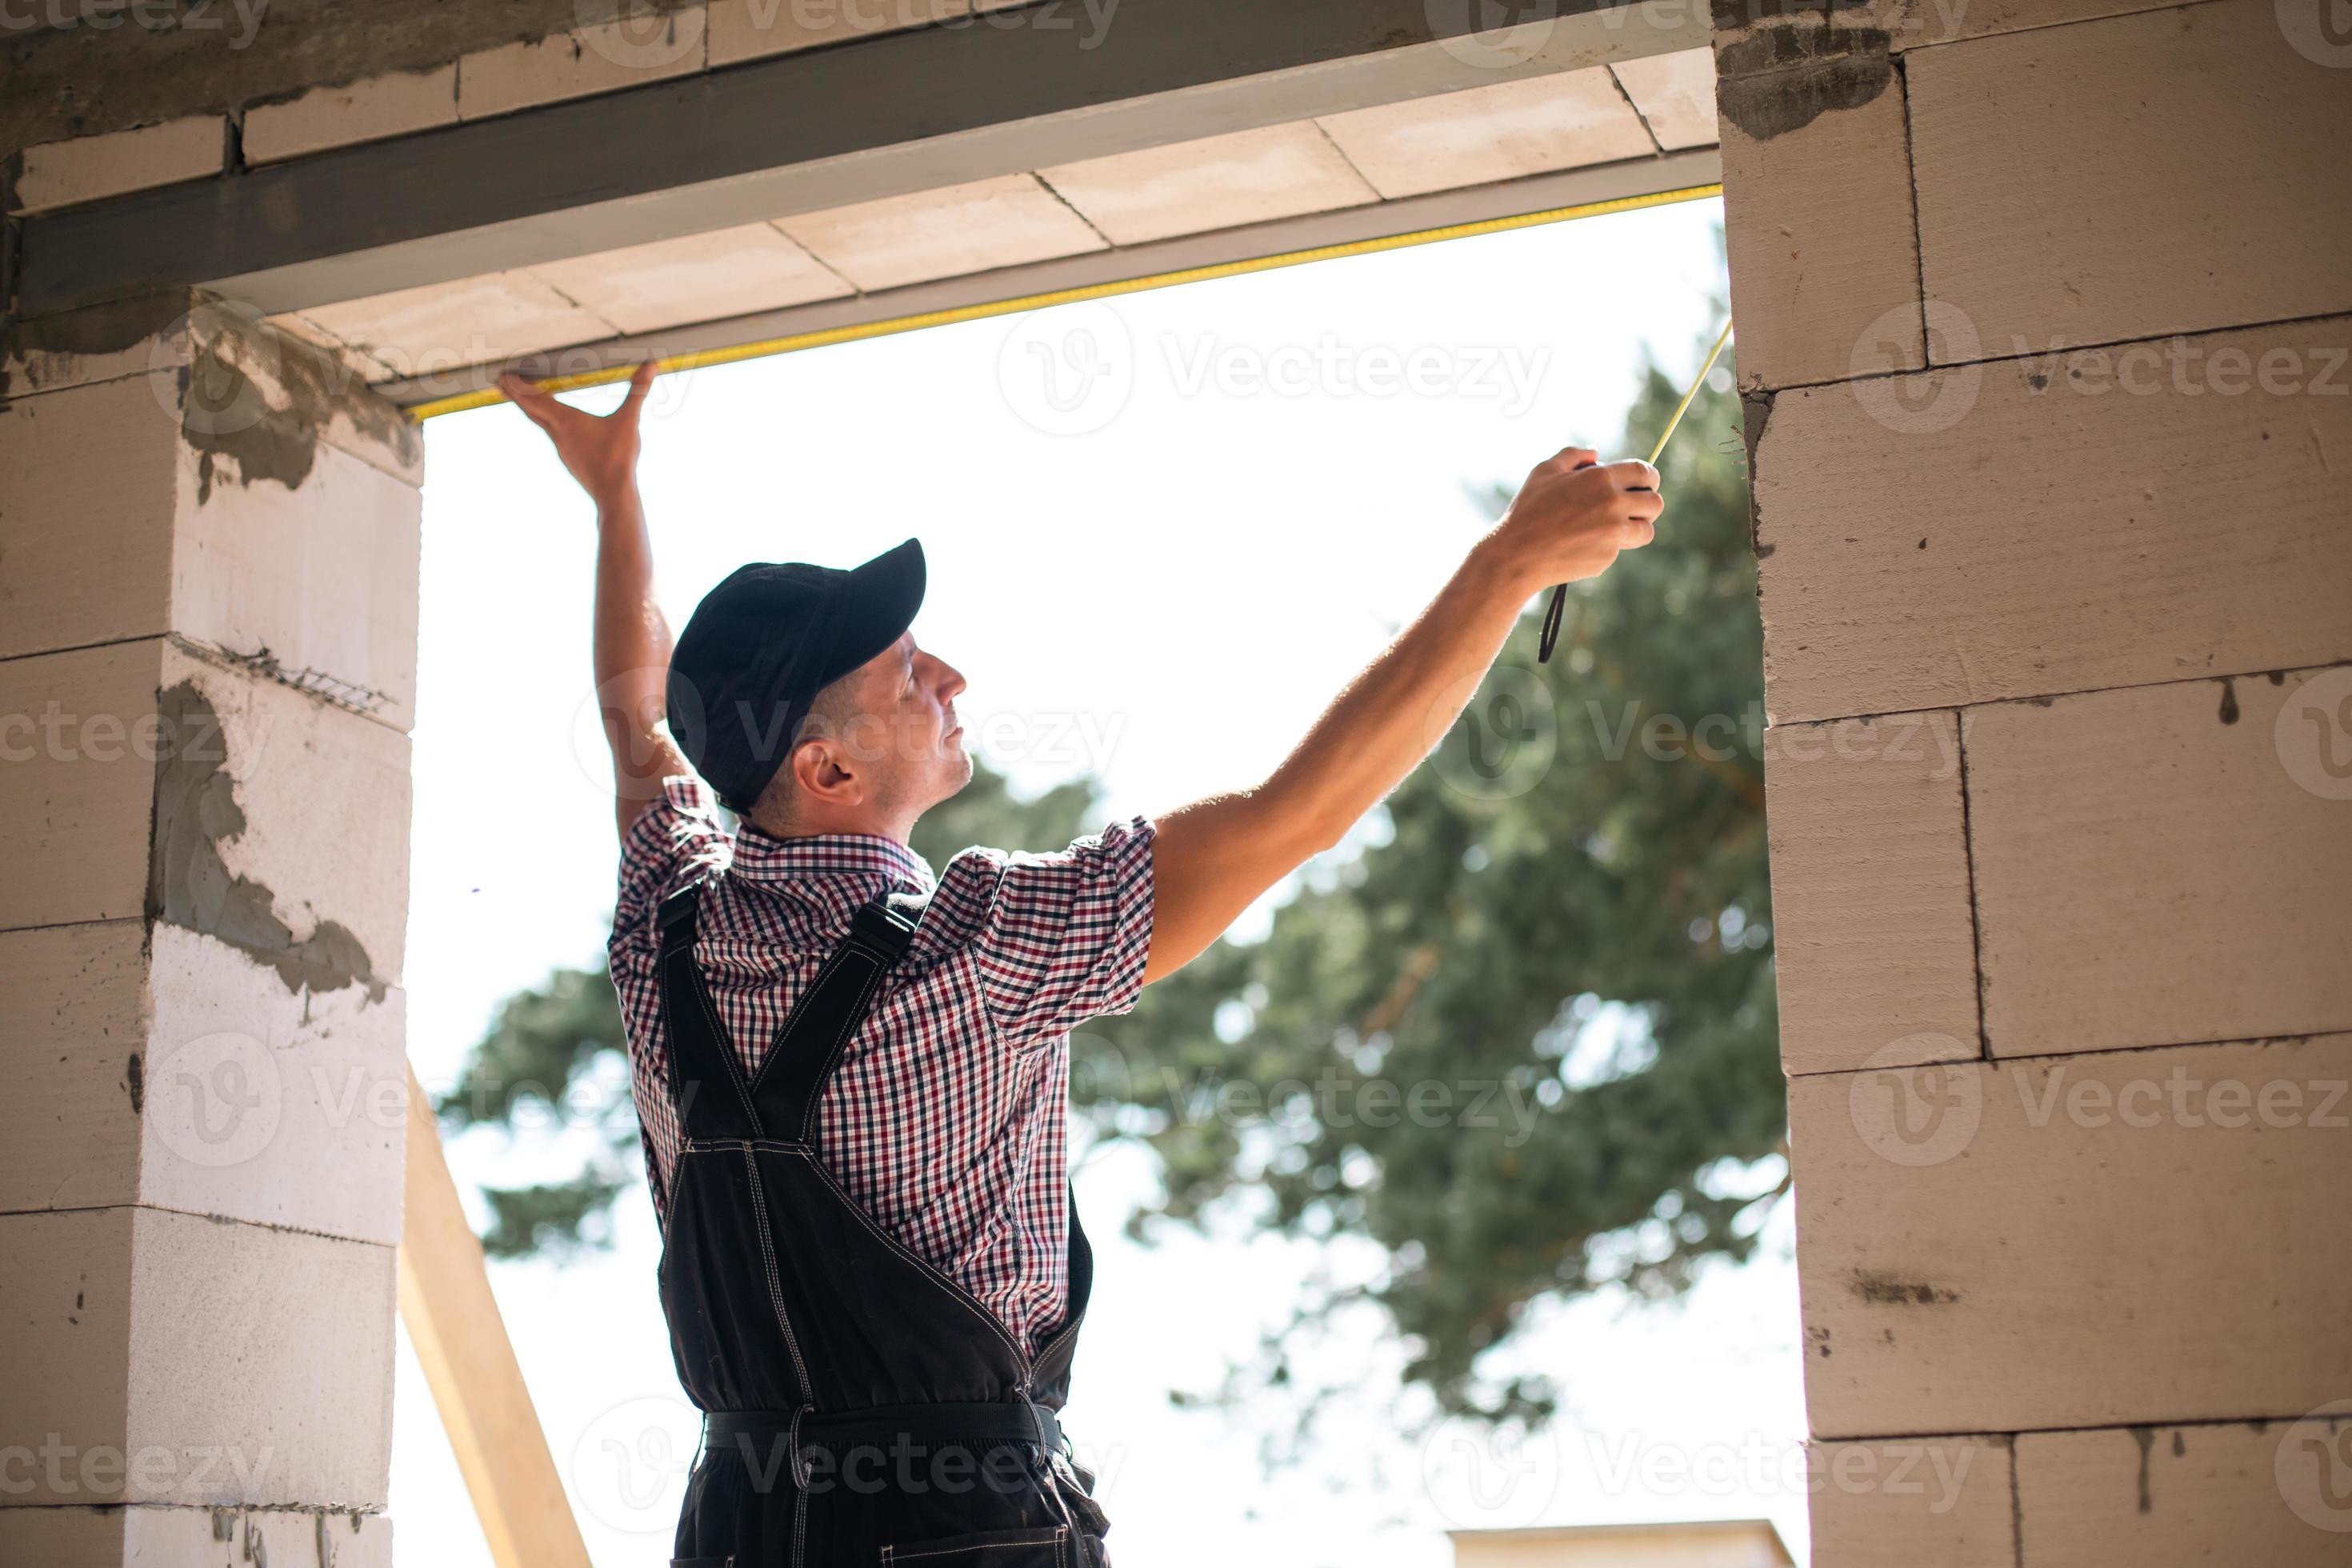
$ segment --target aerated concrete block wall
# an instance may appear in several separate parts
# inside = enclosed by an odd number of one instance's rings
[[[404,1119],[403,995],[421,456],[415,428],[315,353],[226,308],[181,296],[12,330],[0,434],[0,1563],[64,1568],[133,1562],[207,1568],[383,1568]]]
[[[1751,453],[1773,745],[1769,783],[1784,1053],[1790,1081],[1818,1568],[2077,1568],[2228,1563],[2304,1568],[2352,1561],[2352,41],[2326,1],[1716,0],[1729,256]]]

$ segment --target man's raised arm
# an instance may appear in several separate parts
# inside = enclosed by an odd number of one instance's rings
[[[614,759],[618,828],[623,836],[659,795],[664,778],[690,772],[662,727],[672,637],[654,593],[652,551],[635,478],[642,406],[654,374],[651,363],[639,366],[619,409],[603,418],[572,407],[515,375],[501,377],[500,388],[551,439],[561,461],[594,503],[599,538],[593,622],[593,666],[602,719]]]
[[[1476,544],[1422,616],[1340,693],[1290,756],[1256,789],[1202,801],[1157,820],[1153,854],[1153,927],[1144,980],[1163,979],[1205,951],[1254,900],[1314,854],[1331,847],[1433,749],[1468,703],[1530,597],[1547,585],[1597,576],[1624,550],[1649,543],[1662,506],[1655,469],[1638,460],[1599,465],[1593,451],[1570,447],[1536,468],[1502,521]]]

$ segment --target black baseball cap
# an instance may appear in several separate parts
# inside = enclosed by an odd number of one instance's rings
[[[787,757],[819,691],[890,648],[911,625],[926,594],[926,563],[919,541],[911,539],[856,568],[843,570],[808,564],[754,563],[738,569],[703,597],[675,645],[667,686],[667,722],[680,750],[727,805],[740,813],[754,803]]]

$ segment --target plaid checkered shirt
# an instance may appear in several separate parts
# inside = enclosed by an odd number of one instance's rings
[[[1142,817],[1118,824],[1050,856],[972,848],[956,856],[939,877],[911,850],[886,838],[848,835],[781,840],[747,826],[730,837],[699,781],[675,778],[625,837],[610,964],[627,1033],[634,1089],[656,1208],[666,1217],[668,1174],[681,1135],[671,1093],[656,972],[658,904],[693,875],[711,874],[702,897],[697,962],[745,1072],[752,1073],[860,904],[888,891],[932,893],[912,947],[848,1047],[819,1104],[818,1157],[877,1223],[971,1293],[1031,1349],[1061,1321],[1066,1305],[1068,1030],[1090,1017],[1131,1010],[1139,994],[1151,929],[1153,826]]]

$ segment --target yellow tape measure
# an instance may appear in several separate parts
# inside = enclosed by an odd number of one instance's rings
[[[1732,322],[1727,318],[1719,335],[1682,397],[1659,438],[1649,461],[1654,468],[1731,337]],[[1567,584],[1557,585],[1547,609],[1539,638],[1538,663],[1549,662],[1555,648],[1564,617]]]

